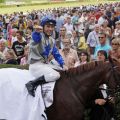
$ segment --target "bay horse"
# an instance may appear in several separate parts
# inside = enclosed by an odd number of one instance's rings
[[[57,82],[54,89],[54,100],[52,105],[46,110],[46,115],[47,113],[48,120],[82,120],[83,118],[83,114],[87,103],[91,98],[95,91],[101,84],[106,83],[109,87],[111,89],[114,91],[118,83],[119,80],[120,82],[120,64],[117,60],[113,59],[110,59],[109,62],[96,61],[85,64],[77,67],[78,68],[73,68],[67,71],[61,72],[61,77]]]
[[[61,77],[57,82],[56,81],[55,87],[53,92],[54,96],[53,104],[48,108],[47,108],[45,112],[46,112],[48,120],[82,120],[83,118],[83,114],[85,110],[85,107],[88,101],[90,101],[92,96],[94,95],[95,91],[101,84],[106,83],[113,92],[117,88],[119,88],[120,82],[120,64],[117,60],[113,59],[109,59],[109,61],[108,62],[96,61],[91,62],[77,67],[78,68],[73,68],[67,71],[60,71]],[[25,86],[25,85],[29,80],[34,79],[36,79],[32,76],[28,70],[24,70],[13,68],[3,68],[5,69],[0,69],[0,119],[13,120],[44,120],[43,116],[40,115],[44,112],[44,105],[41,103],[45,103],[41,97],[41,86],[39,86],[36,90],[36,97],[32,97],[28,92]],[[116,113],[118,113],[119,115],[120,108],[119,106]],[[117,93],[116,96],[118,96]]]

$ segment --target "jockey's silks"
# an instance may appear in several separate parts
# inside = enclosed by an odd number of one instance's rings
[[[48,37],[46,36],[42,33],[33,32],[32,35],[32,40],[30,42],[30,50],[29,59],[29,63],[33,63],[40,60],[41,62],[46,63],[48,61],[48,57],[52,54],[57,62],[61,65],[59,66],[63,66],[64,62],[63,59],[59,53],[58,49],[56,48],[55,41],[52,37]]]

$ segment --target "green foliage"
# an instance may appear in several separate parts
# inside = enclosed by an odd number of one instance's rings
[[[3,68],[13,68],[24,69],[28,69],[29,67],[29,65],[18,65],[6,64],[0,64],[0,69]]]
[[[0,0],[0,3],[4,3],[6,1],[4,0]]]

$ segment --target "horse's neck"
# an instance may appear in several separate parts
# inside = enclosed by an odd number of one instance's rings
[[[88,97],[88,96],[92,96],[94,93],[96,88],[100,87],[98,86],[104,83],[104,81],[103,83],[104,77],[103,73],[105,72],[102,71],[97,73],[94,71],[91,71],[87,72],[83,74],[84,76],[83,78],[82,73],[79,77],[78,75],[76,82],[77,80],[78,84],[76,88],[78,88],[77,92],[78,90],[79,92],[79,96],[81,96],[81,94],[84,98],[83,97],[84,101],[86,99],[87,101]],[[87,75],[84,75],[85,74]]]

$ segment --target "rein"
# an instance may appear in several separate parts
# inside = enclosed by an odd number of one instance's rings
[[[120,83],[116,76],[115,71],[116,68],[119,68],[119,66],[114,66],[114,64],[111,64],[112,66],[113,75],[117,84],[116,88],[114,92],[115,99],[115,103],[114,108],[115,108],[114,117],[116,120],[119,120],[120,118],[119,114],[120,108],[120,87],[119,83]]]
[[[111,64],[112,68],[113,76],[117,84],[117,88],[119,88],[120,90],[119,80],[117,78],[115,71],[116,68],[119,68],[119,66],[114,66],[114,64]]]

